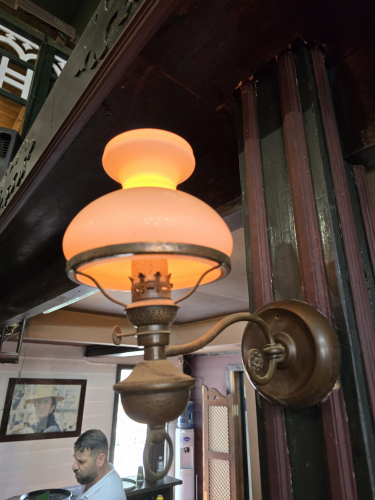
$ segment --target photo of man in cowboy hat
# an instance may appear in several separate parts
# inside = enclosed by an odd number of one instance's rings
[[[33,404],[38,423],[34,433],[40,433],[61,432],[61,429],[56,421],[54,413],[56,409],[56,403],[65,399],[61,396],[57,396],[56,391],[56,387],[51,385],[38,385],[34,399],[25,400],[27,404]]]

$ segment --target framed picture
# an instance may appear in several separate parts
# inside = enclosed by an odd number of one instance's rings
[[[46,439],[72,437],[78,437],[81,433],[83,411],[87,380],[35,379],[22,379],[10,378],[4,405],[4,410],[0,430],[0,442],[11,441]]]

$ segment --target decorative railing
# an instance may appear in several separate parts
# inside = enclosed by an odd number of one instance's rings
[[[4,49],[0,49],[0,94],[20,104],[25,105],[29,95],[34,69],[31,62],[36,60],[38,56],[40,45],[11,30],[0,23],[0,44],[9,46],[13,51],[17,53],[18,57]],[[59,76],[67,61],[58,55],[55,55],[52,70],[51,79],[54,80]],[[21,95],[10,91],[8,86],[21,91]],[[26,73],[15,70],[14,65],[27,71]],[[7,84],[7,89],[4,88],[4,84]],[[11,69],[10,65],[14,66]]]

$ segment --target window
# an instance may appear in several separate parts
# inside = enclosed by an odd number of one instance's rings
[[[114,414],[110,455],[110,459],[113,463],[114,467],[121,477],[133,476],[137,474],[138,466],[143,465],[143,452],[146,439],[147,425],[138,423],[129,418],[123,410],[119,396],[116,393],[115,398]],[[123,380],[131,374],[133,367],[127,367],[119,366],[117,373],[117,381]]]

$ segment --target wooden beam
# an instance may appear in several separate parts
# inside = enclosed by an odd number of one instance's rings
[[[24,105],[20,110],[15,121],[14,122],[12,128],[18,132],[20,135],[21,133],[25,116],[26,107]]]
[[[27,101],[21,97],[17,95],[0,88],[0,96],[4,97],[14,102],[23,106],[25,106],[27,102]]]
[[[51,38],[50,36],[46,38],[45,33],[38,30],[34,28],[25,22],[8,13],[4,9],[0,8],[0,23],[12,30],[18,32],[27,38],[31,37],[40,42],[45,41],[56,49],[64,54],[68,57],[72,54],[72,50]]]
[[[28,0],[0,0],[0,1],[16,10],[19,8],[25,11],[43,21],[43,22],[61,32],[69,37],[71,41],[75,41],[76,32],[75,28],[69,25],[47,11],[38,6],[34,3]]]
[[[22,107],[18,104],[4,96],[0,94],[0,126],[7,128],[14,128],[14,124],[17,118],[24,107]]]

